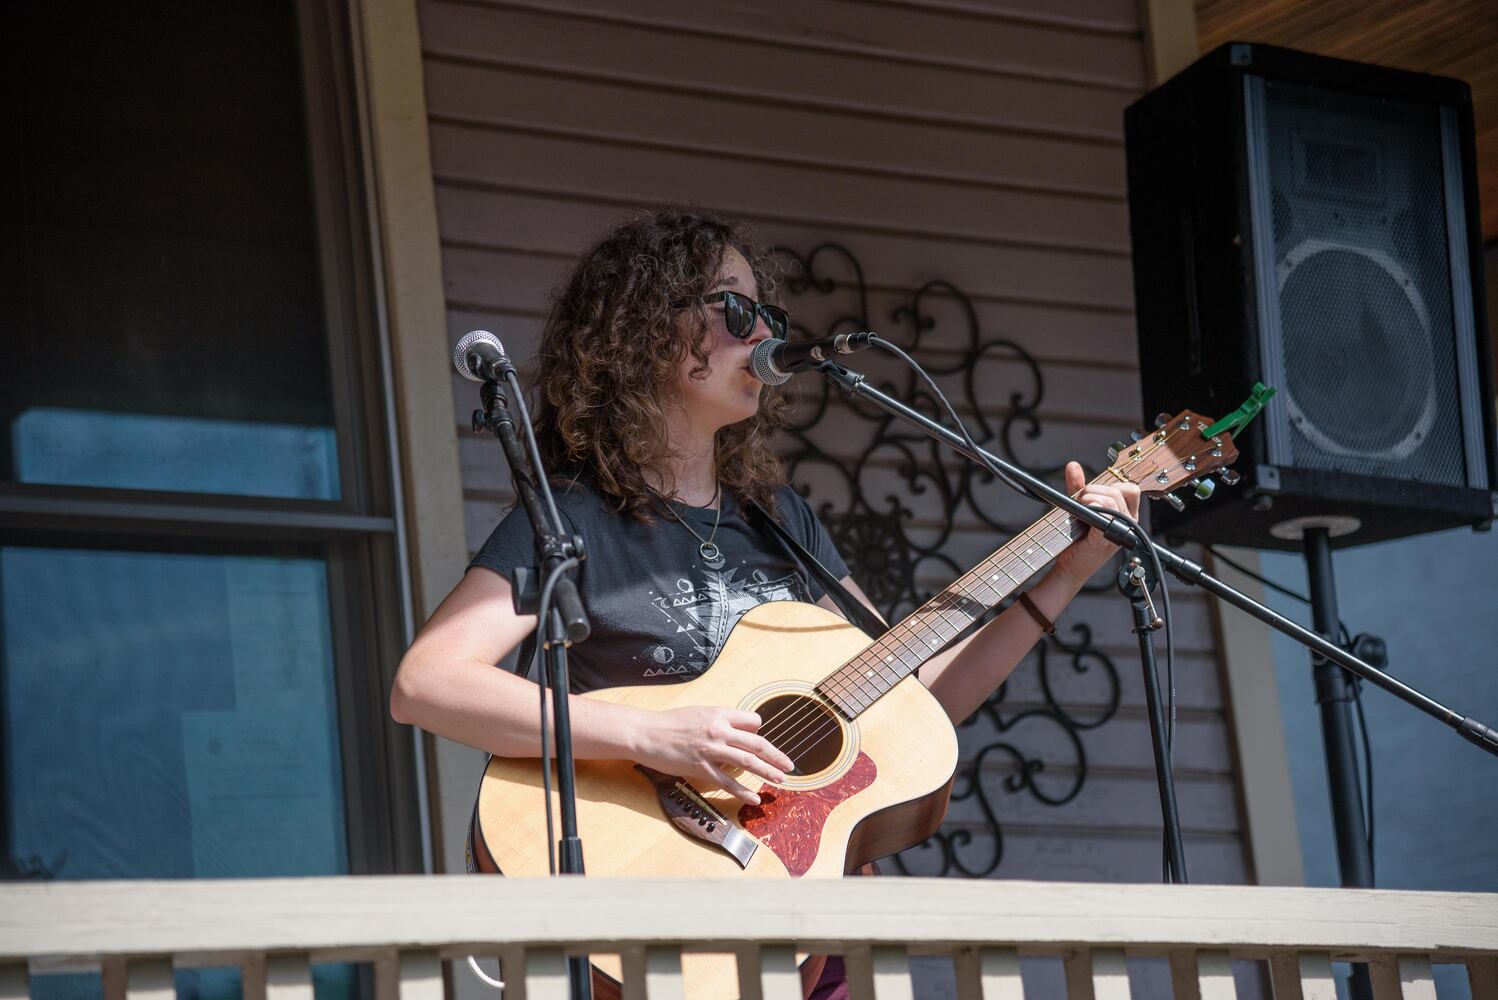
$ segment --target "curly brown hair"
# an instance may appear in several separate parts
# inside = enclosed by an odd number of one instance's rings
[[[537,438],[548,469],[561,476],[590,475],[597,487],[629,515],[647,523],[660,514],[673,517],[665,500],[647,481],[646,471],[662,472],[673,453],[664,413],[680,369],[689,354],[696,362],[689,375],[698,379],[708,372],[708,356],[703,346],[709,332],[707,311],[699,308],[687,337],[679,332],[675,302],[704,294],[718,281],[726,252],[733,247],[748,261],[763,301],[775,302],[774,262],[744,227],[693,209],[665,208],[644,213],[616,227],[582,257],[552,305],[537,355]],[[774,432],[787,425],[789,405],[783,388],[762,389],[757,415],[716,432],[715,457],[718,478],[741,504],[753,500],[774,511],[773,487],[785,481],[784,466],[770,444]]]

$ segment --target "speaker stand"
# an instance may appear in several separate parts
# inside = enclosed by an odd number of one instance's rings
[[[1343,668],[1312,652],[1312,660],[1316,698],[1319,705],[1341,884],[1345,887],[1373,888],[1373,874],[1357,768],[1351,709],[1352,688],[1351,679]],[[1338,612],[1330,542],[1331,526],[1303,524],[1302,543],[1307,569],[1315,630],[1334,643],[1340,642]],[[1366,1000],[1372,996],[1367,965],[1354,964],[1350,985],[1353,1000]]]

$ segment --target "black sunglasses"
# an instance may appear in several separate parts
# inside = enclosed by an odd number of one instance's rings
[[[741,293],[725,290],[673,303],[673,307],[679,309],[695,303],[723,302],[725,322],[728,332],[737,339],[744,339],[750,336],[754,327],[756,314],[764,319],[767,327],[774,337],[783,339],[787,337],[789,321],[788,313],[782,308],[760,303]]]

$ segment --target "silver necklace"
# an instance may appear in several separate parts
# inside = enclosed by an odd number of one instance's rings
[[[725,561],[720,550],[713,542],[721,520],[722,503],[719,502],[715,514],[714,525],[708,537],[704,538],[691,527],[686,518],[685,514],[678,515],[679,522],[700,542],[699,553],[705,564],[711,569],[720,569]],[[715,501],[721,501],[721,484],[717,485],[714,496]]]

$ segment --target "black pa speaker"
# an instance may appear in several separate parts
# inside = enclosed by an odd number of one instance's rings
[[[1142,393],[1147,416],[1188,408],[1218,418],[1242,404],[1258,380],[1278,390],[1264,411],[1239,437],[1241,485],[1179,511],[1157,505],[1152,512],[1156,531],[1168,538],[1298,550],[1303,526],[1327,525],[1336,545],[1359,544],[1463,525],[1490,526],[1498,502],[1470,90],[1460,81],[1344,61],[1268,46],[1232,43],[1213,51],[1126,110],[1126,139]]]

